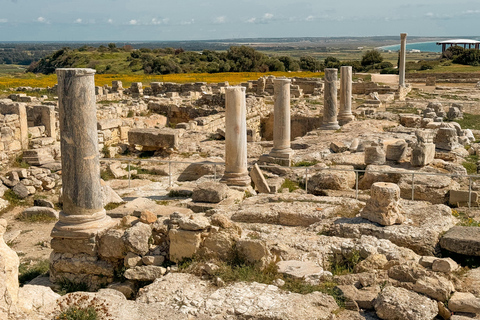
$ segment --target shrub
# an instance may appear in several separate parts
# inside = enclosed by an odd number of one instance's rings
[[[381,63],[383,61],[383,57],[381,55],[379,51],[375,50],[368,50],[362,57],[361,64],[362,66],[366,66],[373,65],[377,63]]]

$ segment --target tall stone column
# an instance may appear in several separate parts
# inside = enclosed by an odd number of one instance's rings
[[[96,110],[96,104],[94,78],[95,70],[91,69],[72,68],[56,69],[58,81],[59,110],[62,168],[63,209],[60,213],[59,220],[55,225],[51,233],[52,238],[51,245],[53,250],[50,260],[50,280],[55,283],[65,278],[75,282],[85,282],[91,288],[97,288],[101,282],[112,282],[113,265],[105,261],[98,260],[97,254],[98,238],[108,229],[114,226],[115,222],[107,216],[102,201],[102,191],[100,181],[100,170]]]
[[[324,80],[325,84],[324,93],[324,101],[323,122],[320,129],[327,130],[335,130],[341,128],[338,124],[337,117],[337,77],[338,69],[334,68],[326,68]]]
[[[340,106],[339,111],[338,120],[341,125],[347,124],[355,119],[354,115],[352,113],[352,66],[342,66],[340,69],[341,74],[340,91]]]
[[[282,79],[274,79],[274,93],[275,97],[274,110],[273,146],[273,148],[269,154],[270,157],[284,159],[290,162],[290,158],[293,153],[290,142],[291,134],[290,107],[290,90],[291,80],[284,78]]]
[[[58,81],[59,113],[61,144],[62,168],[63,209],[52,233],[53,238],[89,238],[97,233],[112,225],[112,220],[107,216],[102,203],[102,194],[100,182],[100,171],[94,78],[95,70],[89,69],[66,68],[56,70]]]
[[[250,186],[251,180],[247,168],[247,143],[246,120],[246,108],[245,87],[235,86],[225,88],[225,99],[226,103],[225,126],[225,173],[220,181],[230,186],[234,186],[245,187]]]
[[[401,87],[405,87],[405,72],[406,52],[406,45],[407,33],[402,33],[400,34],[401,40],[400,52],[399,71],[399,86]]]

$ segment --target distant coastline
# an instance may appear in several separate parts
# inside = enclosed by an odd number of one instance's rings
[[[433,41],[428,42],[424,42],[408,43],[406,47],[407,51],[414,50],[419,50],[422,52],[427,52],[440,53],[442,49],[440,45],[436,45],[437,41]],[[400,44],[396,45],[392,45],[379,47],[376,49],[380,50],[400,51]]]

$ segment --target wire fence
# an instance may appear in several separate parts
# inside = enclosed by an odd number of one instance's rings
[[[304,166],[306,167],[287,167],[292,170],[301,170],[305,171],[305,191],[308,191],[308,186],[309,174],[315,173],[321,171],[330,171],[351,172],[355,172],[355,198],[358,199],[359,195],[359,179],[360,175],[368,173],[395,174],[399,174],[407,176],[411,175],[411,200],[415,200],[415,176],[441,176],[453,178],[461,178],[468,179],[468,207],[471,208],[472,198],[472,184],[474,179],[479,179],[480,175],[451,174],[413,171],[409,170],[394,170],[382,171],[384,170],[337,168],[327,167],[321,168]],[[172,164],[186,164],[211,165],[214,169],[213,179],[218,180],[217,166],[225,166],[225,162],[199,161],[178,161],[166,160],[148,159],[126,158],[102,158],[101,161],[108,161],[127,162],[128,182],[129,189],[131,186],[131,181],[132,177],[131,172],[131,163],[145,162],[160,163],[164,164],[168,162],[168,183],[169,187],[173,187],[173,179]],[[261,164],[259,168],[278,168],[278,166],[272,165],[267,165]]]

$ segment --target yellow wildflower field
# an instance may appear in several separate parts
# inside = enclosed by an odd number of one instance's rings
[[[112,81],[117,80],[123,81],[123,87],[129,87],[132,82],[142,82],[146,87],[151,82],[163,82],[186,83],[200,82],[215,83],[228,81],[230,85],[236,85],[249,80],[255,80],[262,76],[267,76],[272,75],[278,77],[282,76],[291,77],[323,77],[323,73],[303,72],[273,72],[265,73],[253,72],[235,73],[215,73],[211,74],[207,73],[173,74],[163,75],[144,75],[108,74],[99,74],[95,75],[95,84],[98,86],[111,85]],[[44,88],[54,86],[57,82],[56,74],[46,75],[41,75],[26,73],[27,74],[5,75],[0,77],[0,89],[5,90],[9,88],[15,88],[23,86],[36,87],[40,87]]]

